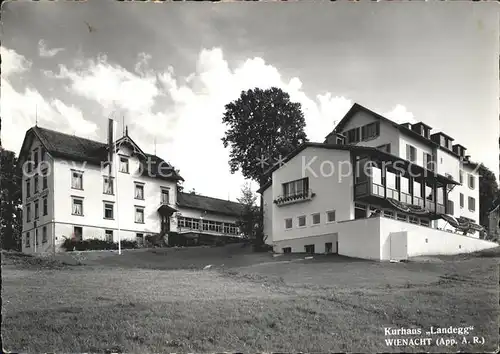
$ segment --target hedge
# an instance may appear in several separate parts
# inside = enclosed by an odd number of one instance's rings
[[[95,250],[118,250],[118,243],[109,242],[104,240],[96,239],[77,240],[66,238],[61,247],[67,251],[71,251],[76,250],[76,251]],[[132,249],[137,248],[137,241],[122,240],[121,243],[121,249]]]

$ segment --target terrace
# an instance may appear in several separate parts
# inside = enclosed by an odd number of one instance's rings
[[[407,161],[386,153],[367,150],[354,155],[355,177],[354,175],[354,189],[355,201],[362,201],[372,204],[385,205],[417,214],[428,213],[431,219],[436,219],[447,212],[447,194],[458,182]]]

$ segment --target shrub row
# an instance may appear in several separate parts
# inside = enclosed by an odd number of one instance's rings
[[[96,239],[77,240],[66,238],[61,247],[67,251],[71,251],[76,250],[76,251],[95,250],[118,250],[118,243],[109,242],[104,240]],[[121,249],[132,249],[137,248],[137,244],[135,241],[123,240],[121,243]]]

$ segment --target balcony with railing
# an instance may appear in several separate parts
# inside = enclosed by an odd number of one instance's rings
[[[282,195],[278,196],[274,201],[274,202],[277,206],[281,206],[291,204],[303,202],[311,200],[315,195],[315,193],[313,193],[311,189],[308,189],[304,191],[300,191],[295,193]]]
[[[364,182],[355,184],[355,199],[374,197],[377,198],[391,200],[403,205],[407,205],[414,208],[426,210],[431,213],[444,214],[447,212],[444,204],[439,202],[435,202],[434,199],[425,199],[399,190],[369,181]]]

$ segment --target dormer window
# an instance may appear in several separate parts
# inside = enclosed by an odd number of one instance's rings
[[[120,157],[120,160],[119,171],[123,173],[129,173],[129,159],[125,157]]]

